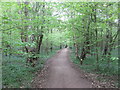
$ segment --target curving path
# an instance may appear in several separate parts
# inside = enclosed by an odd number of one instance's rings
[[[80,78],[81,74],[80,76],[81,73],[77,70],[74,68],[73,68],[71,64],[68,56],[69,52],[69,50],[70,49],[66,48],[61,50],[49,61],[49,63],[48,67],[49,65],[48,75],[46,83],[46,88],[90,88],[92,87],[92,83],[88,81],[88,80],[81,77]]]

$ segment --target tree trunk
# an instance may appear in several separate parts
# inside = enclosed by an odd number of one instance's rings
[[[99,62],[98,49],[98,37],[97,24],[97,16],[96,18],[97,13],[96,9],[97,5],[96,3],[95,8],[94,10],[93,8],[94,14],[94,22],[96,26],[95,31],[96,39],[95,37],[96,41],[96,69],[98,72],[99,68]]]
[[[38,41],[37,54],[41,53],[40,52],[40,48],[42,43],[43,37],[43,35],[39,35]]]
[[[79,53],[79,48],[77,42],[75,45],[76,50],[75,51],[76,58],[80,60]]]
[[[84,46],[83,46],[80,58],[81,64],[82,65],[83,64],[83,60],[86,58],[86,54],[87,54]]]

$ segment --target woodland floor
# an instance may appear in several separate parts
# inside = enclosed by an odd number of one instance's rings
[[[74,64],[70,61],[69,54],[70,50],[67,48],[64,49],[62,49],[57,52],[54,56],[47,61],[43,69],[42,70],[37,72],[36,75],[36,76],[32,82],[32,87],[35,88],[88,88],[101,87],[105,87],[103,86],[99,86],[100,84],[95,82],[98,82],[94,80],[92,80],[89,78],[87,77],[91,74],[90,73],[88,74],[81,70]],[[90,75],[93,75],[89,77],[96,77],[92,74]],[[107,87],[111,86],[111,84],[108,86]],[[106,84],[108,85],[107,82]],[[106,85],[105,86],[106,88]]]

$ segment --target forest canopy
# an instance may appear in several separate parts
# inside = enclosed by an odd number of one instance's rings
[[[24,64],[28,65],[30,67],[36,67],[38,62],[41,60],[41,56],[44,54],[50,54],[52,51],[57,50],[68,47],[71,49],[74,55],[75,59],[80,64],[78,65],[90,64],[95,65],[94,69],[97,71],[108,72],[108,73],[117,74],[118,72],[118,49],[119,45],[118,44],[118,40],[120,25],[118,15],[120,12],[119,7],[118,9],[119,3],[111,2],[56,2],[0,2],[0,13],[0,18],[2,22],[0,24],[1,29],[2,33],[2,45],[1,49],[2,47],[3,65],[3,69],[7,70],[6,66],[8,62],[12,62],[13,61],[9,61],[15,56],[16,57],[20,57],[25,58],[24,60]],[[5,75],[5,71],[3,71],[4,76]],[[4,58],[8,57],[8,59]],[[7,83],[9,82],[5,82],[3,83]],[[93,63],[88,63],[91,62]]]

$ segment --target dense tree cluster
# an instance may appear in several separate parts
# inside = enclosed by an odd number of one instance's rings
[[[117,54],[119,45],[118,44],[118,36],[119,22],[118,24],[119,19],[118,16],[119,12],[118,7],[118,3],[112,2],[106,3],[108,2],[70,2],[58,3],[52,2],[54,3],[46,2],[1,2],[0,5],[0,10],[2,13],[0,16],[2,20],[1,26],[2,36],[2,49],[3,53],[2,53],[4,57],[18,56],[22,56],[26,58],[26,64],[31,66],[34,67],[36,66],[36,61],[40,60],[41,53],[45,53],[49,54],[50,53],[55,49],[60,49],[68,47],[75,53],[76,60],[77,58],[82,66],[87,57],[91,57],[94,56],[95,62],[93,62],[96,66],[96,70],[99,70],[99,65],[103,62],[107,62],[107,69],[109,72],[111,63],[118,60],[118,57],[112,54],[115,49],[116,54]],[[118,65],[118,62],[116,62],[115,65]]]

